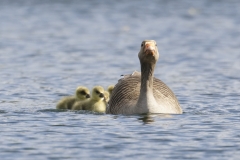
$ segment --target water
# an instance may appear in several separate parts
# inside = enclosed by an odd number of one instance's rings
[[[0,87],[0,157],[5,160],[20,159],[26,160],[43,159],[161,159],[238,159],[240,155],[240,60],[240,27],[240,3],[234,0],[224,1],[186,1],[168,1],[162,0],[149,2],[145,1],[72,1],[32,1],[28,0],[14,1],[1,0],[0,5],[0,72],[1,76]],[[158,44],[160,56],[154,75],[164,81],[176,94],[184,111],[183,115],[136,115],[130,116],[97,114],[89,112],[61,111],[55,110],[56,103],[61,97],[73,94],[75,89],[79,84],[91,88],[96,85],[108,86],[117,82],[121,74],[128,74],[139,69],[139,61],[137,57],[141,42],[145,39],[155,39]]]

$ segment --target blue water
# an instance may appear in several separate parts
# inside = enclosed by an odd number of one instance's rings
[[[31,160],[46,159],[50,160],[77,159],[240,159],[240,59],[240,1],[209,0],[195,1],[188,0],[176,1],[157,0],[153,1],[112,1],[102,0],[82,1],[72,0],[68,1],[46,0],[41,1],[27,0],[12,1],[0,0],[0,7],[0,138],[0,158],[6,160]],[[137,55],[143,39],[152,39],[157,40],[160,56],[155,72],[155,76],[163,81],[174,91],[184,111],[183,115],[138,115],[130,116],[99,114],[81,111],[60,111],[55,109],[57,101],[65,96],[73,94],[77,86],[84,85],[91,89],[94,85],[101,85],[106,88],[109,84],[115,84],[122,74],[128,74],[136,70],[141,70]]]

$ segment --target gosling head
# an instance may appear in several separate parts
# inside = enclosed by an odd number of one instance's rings
[[[109,85],[111,86],[108,86],[107,90],[109,93],[109,95],[111,95],[114,88],[114,85]]]
[[[92,99],[97,100],[97,101],[100,100],[104,100],[104,88],[100,86],[95,86],[92,91]]]
[[[152,40],[144,40],[141,44],[141,48],[138,55],[140,62],[151,63],[156,63],[159,57],[159,54],[156,41]]]
[[[79,86],[78,88],[77,86],[76,92],[77,93],[75,93],[77,98],[80,100],[84,100],[90,98],[90,91],[88,90],[89,89],[83,86]]]
[[[110,97],[110,95],[108,91],[104,91],[104,99],[108,104]]]

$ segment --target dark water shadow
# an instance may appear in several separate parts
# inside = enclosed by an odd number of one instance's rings
[[[78,114],[85,114],[100,115],[105,115],[105,113],[101,113],[85,110],[76,110],[62,109],[43,109],[35,111],[38,112],[43,112],[41,113],[50,112],[70,112]]]
[[[86,114],[99,115],[104,115],[107,113],[92,112],[94,111],[84,110],[71,110],[77,114]]]
[[[174,116],[175,115],[167,114],[143,114],[137,119],[143,122],[143,124],[147,124],[154,123],[155,122],[155,118],[173,118]]]
[[[7,113],[5,110],[0,110],[0,114],[2,114]]]
[[[166,119],[173,118],[179,116],[178,114],[136,114],[132,115],[113,115],[112,119],[113,117],[113,119],[124,118],[122,119],[129,118],[136,118],[139,122],[143,122],[143,124],[150,124],[155,122],[156,120],[156,118]]]
[[[42,110],[37,110],[37,112],[67,112],[70,110],[64,109],[40,109]]]

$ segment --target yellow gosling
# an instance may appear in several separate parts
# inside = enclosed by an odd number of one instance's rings
[[[74,96],[70,96],[62,98],[58,103],[56,107],[58,109],[71,109],[74,103],[78,101],[83,101],[90,98],[90,93],[89,89],[83,86],[79,86],[79,88],[78,86],[75,92],[75,95]]]
[[[107,90],[109,93],[109,97],[111,97],[113,89],[114,89],[114,85],[109,85],[107,89]]]
[[[108,91],[104,91],[104,100],[106,103],[107,105],[110,99],[110,95]]]
[[[72,110],[85,110],[83,108],[83,104],[90,99],[86,99],[88,100],[80,101],[76,101],[73,105]]]
[[[85,101],[75,103],[73,107],[73,110],[88,110],[96,112],[105,113],[106,111],[106,104],[104,100],[104,91],[103,87],[99,86],[95,86],[92,91],[91,98]]]

